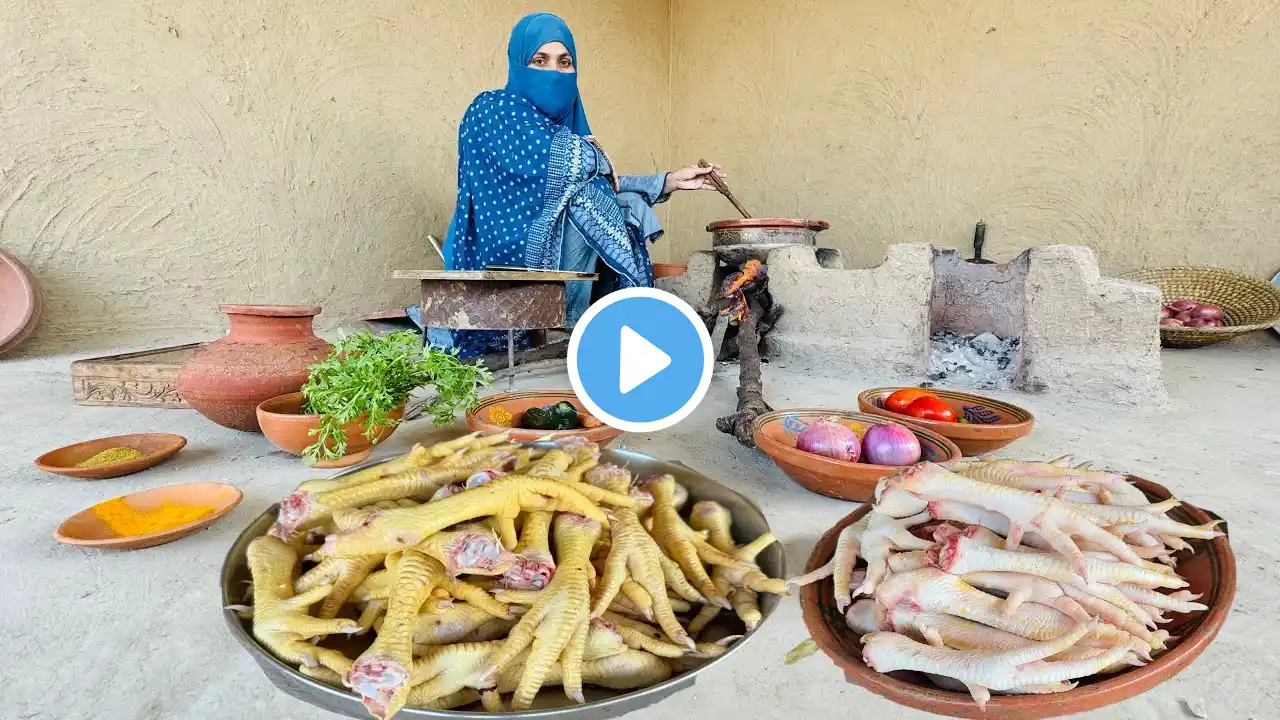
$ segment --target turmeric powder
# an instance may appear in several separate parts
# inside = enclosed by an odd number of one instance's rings
[[[74,467],[81,468],[96,467],[98,466],[142,458],[145,454],[135,448],[125,447],[112,447],[99,452],[85,460],[78,463]]]
[[[214,506],[195,506],[168,502],[162,503],[153,510],[141,511],[134,509],[122,498],[116,498],[93,506],[92,510],[95,516],[117,535],[121,537],[131,537],[149,534],[174,528],[200,519],[214,513]]]

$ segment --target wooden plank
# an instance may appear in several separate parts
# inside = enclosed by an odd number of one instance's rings
[[[466,271],[427,270],[415,271],[395,271],[392,279],[405,279],[447,281],[494,281],[539,283],[544,282],[593,281],[599,277],[593,273],[581,273],[561,271],[552,271],[521,269],[504,269],[500,270]]]
[[[166,408],[180,409],[190,407],[177,395],[176,380],[182,365],[203,347],[205,343],[194,343],[80,360],[71,363],[71,372],[74,402],[79,405],[94,406]]]
[[[541,329],[562,327],[565,322],[565,282],[522,282],[506,281],[481,283],[452,280],[421,280],[421,321],[425,326],[454,329],[486,330]]]

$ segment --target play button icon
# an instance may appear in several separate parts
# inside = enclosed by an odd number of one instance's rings
[[[632,288],[610,294],[587,310],[575,327],[569,343],[567,362],[570,380],[576,395],[593,415],[606,424],[630,432],[648,432],[668,428],[688,416],[704,396],[711,380],[713,365],[710,337],[701,319],[689,305],[670,293],[650,288]]]
[[[619,392],[624,395],[636,388],[671,364],[671,357],[629,327],[624,325],[621,329],[620,349]]]

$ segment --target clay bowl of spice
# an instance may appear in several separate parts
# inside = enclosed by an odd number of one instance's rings
[[[571,390],[530,390],[496,394],[484,398],[465,415],[470,430],[488,433],[510,431],[512,442],[532,442],[550,437],[562,438],[581,436],[603,448],[611,443],[623,431],[603,424],[594,418]],[[534,408],[551,411],[551,420],[555,418],[555,406],[563,402],[573,406],[577,416],[577,427],[570,429],[551,429],[532,427],[526,416]]]
[[[803,451],[796,447],[798,436],[813,424],[830,420],[851,429],[861,443],[868,432],[875,425],[898,425],[910,431],[919,443],[920,453],[918,460],[938,463],[958,460],[963,456],[954,443],[936,432],[896,419],[892,421],[882,416],[831,409],[807,408],[774,411],[757,417],[753,425],[753,438],[756,444],[793,480],[810,491],[835,498],[857,502],[870,502],[879,479],[901,470],[902,466],[873,464],[865,461],[851,462]]]
[[[881,387],[864,391],[858,395],[859,408],[861,412],[898,421],[905,421],[932,431],[950,440],[967,456],[979,455],[996,451],[1029,434],[1034,426],[1034,417],[1029,411],[1009,403],[970,393],[932,388],[927,389],[917,388]],[[935,397],[952,411],[955,421],[923,418],[886,409],[886,403],[896,392],[903,391],[925,393]]]
[[[1078,687],[1066,692],[1041,695],[994,695],[981,711],[968,693],[941,689],[920,673],[899,670],[885,675],[870,668],[863,660],[862,634],[849,628],[844,615],[837,609],[831,577],[802,587],[800,598],[804,622],[817,646],[845,673],[846,679],[898,704],[943,716],[989,720],[1040,720],[1095,710],[1142,694],[1186,668],[1211,644],[1227,618],[1235,596],[1237,583],[1234,553],[1230,545],[1228,528],[1225,522],[1217,528],[1228,535],[1211,540],[1189,540],[1191,549],[1176,553],[1178,575],[1189,583],[1188,589],[1209,609],[1190,613],[1169,613],[1170,623],[1160,626],[1173,636],[1166,650],[1145,665],[1117,673],[1082,678]],[[873,507],[868,503],[850,514],[821,536],[807,563],[806,573],[824,566],[833,556],[840,532],[866,515]],[[1210,512],[1185,503],[1167,512],[1169,518],[1194,526],[1222,519]],[[1154,503],[1173,497],[1166,487],[1131,475],[1127,478]],[[857,567],[866,567],[861,558]]]
[[[35,464],[40,470],[79,479],[105,479],[129,475],[154,466],[170,458],[185,446],[187,439],[180,435],[163,433],[149,433],[107,437],[66,446],[43,454],[35,460]]]
[[[122,550],[150,547],[173,541],[207,527],[234,509],[242,500],[242,492],[233,486],[211,482],[202,482],[159,487],[107,500],[69,517],[59,525],[54,534],[58,542],[85,547]]]

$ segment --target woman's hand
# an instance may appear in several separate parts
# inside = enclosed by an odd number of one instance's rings
[[[691,166],[668,172],[663,190],[663,195],[669,195],[678,190],[717,190],[712,178],[712,173],[722,181],[728,176],[718,164],[713,163],[708,167]]]
[[[590,135],[584,137],[604,157],[610,168],[610,173],[607,177],[615,193],[620,192],[620,186],[617,169],[613,162],[609,157],[594,135]]]

